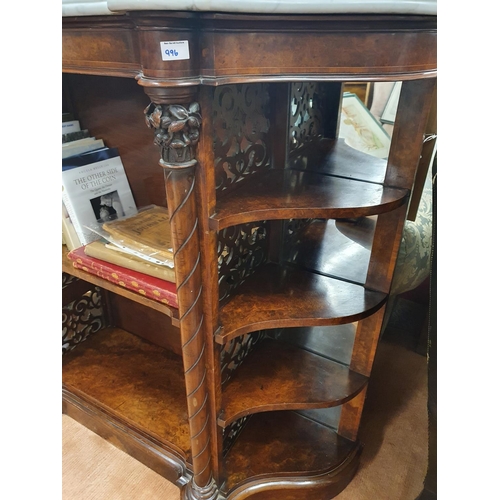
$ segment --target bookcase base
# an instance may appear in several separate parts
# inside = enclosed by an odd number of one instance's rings
[[[251,480],[238,487],[223,498],[229,500],[242,500],[246,499],[257,500],[301,500],[308,498],[318,500],[331,500],[345,489],[351,481],[357,471],[362,450],[360,443],[355,442],[352,451],[343,463],[322,475],[303,475],[292,477],[280,477]]]
[[[62,396],[62,413],[67,415],[92,431],[119,449],[136,459],[180,488],[187,484],[191,478],[190,465],[173,449],[169,449],[164,443],[160,443],[153,439],[131,428],[124,423],[100,409],[90,402],[63,387]]]

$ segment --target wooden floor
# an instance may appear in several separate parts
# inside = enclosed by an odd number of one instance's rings
[[[336,499],[343,500],[415,500],[421,492],[427,468],[428,439],[427,418],[427,358],[414,351],[425,312],[422,308],[402,303],[403,307],[396,309],[393,323],[389,322],[386,333],[381,341],[373,369],[359,437],[364,445],[360,467],[352,482]],[[63,415],[63,458],[62,462],[63,482],[63,500],[179,500],[179,491],[175,486],[68,417]],[[401,330],[401,324],[409,325],[406,332]],[[406,321],[402,321],[402,315],[406,316]]]

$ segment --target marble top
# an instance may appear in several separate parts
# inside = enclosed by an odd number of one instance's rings
[[[143,10],[163,10],[213,12],[279,14],[396,14],[419,15],[437,15],[437,0],[249,0],[243,1],[225,0],[84,0],[62,0],[62,16],[82,16],[119,14],[126,11]]]

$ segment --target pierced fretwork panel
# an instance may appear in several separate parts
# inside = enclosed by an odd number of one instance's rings
[[[221,355],[221,384],[223,388],[227,382],[228,382],[236,368],[241,365],[243,361],[246,357],[254,348],[266,335],[264,331],[259,331],[240,336],[233,339],[224,346]]]
[[[76,277],[63,272],[62,275],[62,287],[63,289],[68,286],[77,281],[78,279]]]
[[[226,385],[237,368],[243,363],[245,359],[263,339],[273,336],[275,334],[274,330],[254,332],[237,337],[226,344],[223,349],[221,355],[221,383],[222,389]],[[239,435],[250,417],[248,416],[237,420],[224,429],[223,434],[223,454],[225,455]]]
[[[62,352],[64,354],[70,351],[90,335],[98,331],[106,326],[102,307],[101,292],[98,287],[94,287],[78,299],[73,301],[62,308]]]
[[[269,97],[268,84],[238,84],[217,87],[214,92],[214,132],[215,168],[216,190],[222,191],[263,169],[270,168],[269,143],[269,129],[270,125],[269,112]]]
[[[284,223],[284,236],[283,255],[283,259],[289,261],[293,261],[295,256],[295,249],[300,242],[300,236],[301,230],[314,220],[312,219],[290,219]]]
[[[336,138],[341,99],[342,84],[338,82],[314,82],[310,83],[297,83],[291,84],[291,95],[289,129],[289,154],[293,153],[312,142],[326,137],[331,138]]]
[[[261,221],[257,222],[239,225],[229,227],[219,232],[218,237],[219,298],[221,301],[229,296],[233,290],[237,287],[256,270],[256,268],[266,261],[267,257],[269,226],[268,221]]]
[[[248,415],[239,419],[235,421],[225,428],[223,430],[223,456],[225,456],[230,449],[233,444],[248,422],[252,415]]]
[[[319,138],[322,134],[322,118],[320,106],[320,86],[319,82],[314,82],[310,83],[300,82],[292,85],[289,138],[290,151],[294,151],[314,138]]]

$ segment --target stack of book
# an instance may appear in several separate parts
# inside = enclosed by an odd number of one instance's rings
[[[91,137],[88,129],[82,129],[79,120],[75,119],[73,115],[69,113],[63,113],[62,118],[62,148],[63,170],[76,167],[81,165],[81,157],[95,151],[99,151],[106,150],[103,140]],[[62,235],[63,243],[71,250],[77,248],[85,243],[87,238],[83,237],[81,230],[78,226],[78,221],[74,221],[76,215],[68,197],[64,197],[64,182],[65,176],[63,173],[63,191],[62,214]],[[95,161],[96,157],[87,156],[88,164]],[[73,211],[73,219],[71,214]]]
[[[139,211],[135,216],[121,218],[103,225],[108,234],[107,238],[98,240],[69,252],[68,257],[75,267],[96,275],[109,281],[157,301],[176,307],[178,306],[175,282],[175,272],[173,266],[173,254],[170,242],[170,228],[167,209],[160,207],[152,206]]]
[[[92,138],[87,130],[81,130],[78,120],[68,120],[63,123],[62,196],[63,243],[69,248],[68,258],[72,261],[73,266],[160,302],[177,307],[177,299],[168,212],[164,207],[151,206],[138,210],[117,148],[107,148],[101,139]],[[72,150],[80,152],[65,156],[64,144],[78,146]],[[83,140],[92,139],[84,146]]]
[[[80,122],[71,115],[67,114],[63,114],[62,129],[62,158],[66,158],[75,155],[99,149],[104,147],[104,143],[103,140],[92,137],[88,129],[81,129]]]

